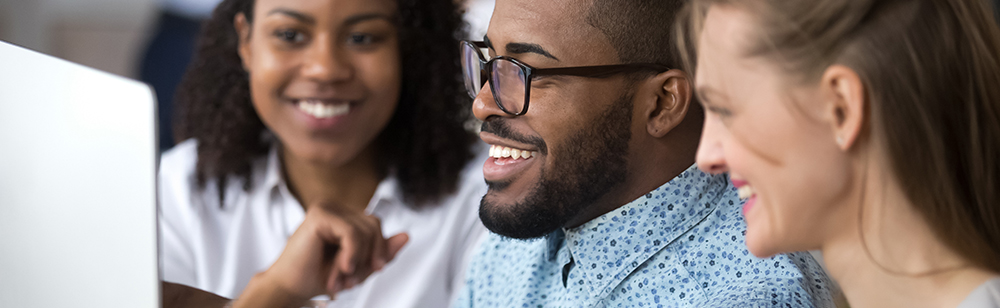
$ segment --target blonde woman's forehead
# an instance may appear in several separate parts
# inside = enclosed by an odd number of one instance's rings
[[[759,61],[750,61],[741,55],[749,42],[748,32],[746,28],[751,26],[749,16],[743,12],[730,6],[713,5],[709,10],[698,40],[697,56],[698,62],[695,74],[696,84],[700,94],[704,94],[702,90],[713,88],[717,91],[725,92],[724,85],[718,83],[731,78],[733,74],[738,74],[737,70],[742,71],[759,69]]]
[[[753,18],[749,13],[730,5],[712,5],[707,12],[703,29],[700,37],[699,42],[703,44],[711,44],[713,47],[740,54],[748,49],[753,43],[756,37],[751,30],[757,27]]]

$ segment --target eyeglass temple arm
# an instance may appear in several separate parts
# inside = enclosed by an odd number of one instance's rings
[[[659,72],[668,71],[669,67],[660,64],[650,63],[637,63],[635,64],[623,64],[579,67],[532,69],[532,75],[544,76],[547,75],[565,75],[585,77],[604,77],[622,73],[633,72],[645,70],[649,70]]]

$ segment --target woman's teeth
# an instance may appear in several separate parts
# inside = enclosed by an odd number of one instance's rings
[[[745,200],[751,198],[755,193],[753,189],[750,185],[745,185],[738,188],[738,195],[741,200]]]
[[[299,100],[297,104],[298,109],[316,118],[323,119],[347,114],[350,110],[350,104],[346,102],[335,104],[324,104],[316,100]]]
[[[490,157],[501,158],[523,159],[527,159],[533,157],[537,155],[535,151],[530,151],[512,148],[495,145],[491,145],[489,152]]]

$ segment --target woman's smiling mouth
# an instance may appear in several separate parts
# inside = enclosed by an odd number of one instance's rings
[[[734,178],[731,178],[732,185],[737,188],[738,195],[740,199],[745,201],[743,208],[743,213],[745,217],[746,214],[753,206],[756,202],[756,193],[752,186],[746,181]]]
[[[350,102],[346,101],[333,101],[333,102],[314,99],[303,99],[294,102],[298,109],[318,119],[324,119],[347,114],[351,108]]]

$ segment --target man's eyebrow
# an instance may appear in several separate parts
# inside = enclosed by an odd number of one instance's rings
[[[487,35],[484,35],[483,40],[484,44],[490,49],[494,49],[492,44]]]
[[[514,54],[518,54],[533,53],[547,57],[557,61],[559,61],[559,59],[552,55],[538,44],[513,42],[512,43],[508,43],[505,47],[507,53]]]
[[[310,24],[315,24],[316,22],[314,18],[305,14],[293,10],[281,8],[277,8],[270,11],[267,15],[279,14],[288,16],[292,18],[296,19],[302,22]]]
[[[512,54],[518,54],[533,53],[541,55],[550,58],[554,60],[559,61],[559,59],[554,56],[539,45],[530,43],[508,43],[505,47],[506,52]],[[483,42],[489,49],[496,50],[493,45],[488,36],[484,35]]]

